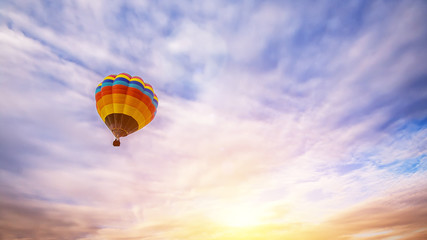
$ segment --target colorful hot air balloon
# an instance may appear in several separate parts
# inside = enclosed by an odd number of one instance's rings
[[[144,127],[152,121],[157,111],[158,99],[151,85],[147,84],[138,76],[131,76],[125,73],[121,73],[117,75],[110,75],[104,78],[103,82],[98,85],[95,92],[96,105],[98,113],[107,126],[116,138],[112,145],[116,146],[120,146],[120,137],[124,137]]]

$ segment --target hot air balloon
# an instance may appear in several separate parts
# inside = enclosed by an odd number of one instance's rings
[[[108,75],[97,87],[95,93],[96,105],[98,113],[106,125],[111,131],[115,137],[113,144],[115,146],[120,146],[120,138],[131,134],[144,127],[152,121],[155,116],[157,111],[158,99],[151,85],[144,82],[139,76],[132,76],[126,73],[121,73],[117,75]]]

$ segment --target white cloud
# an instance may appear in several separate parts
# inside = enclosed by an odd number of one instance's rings
[[[270,230],[271,239],[283,237],[276,229],[293,228],[322,222],[356,204],[375,197],[388,196],[390,190],[420,187],[425,179],[423,171],[404,174],[377,165],[418,157],[426,152],[424,125],[412,132],[405,127],[417,116],[426,115],[422,107],[413,111],[419,114],[399,115],[403,108],[426,98],[421,89],[405,91],[415,81],[411,78],[424,73],[424,66],[417,63],[425,58],[419,48],[426,34],[419,23],[424,18],[418,4],[368,7],[366,12],[369,24],[359,25],[358,32],[351,36],[321,32],[313,44],[291,43],[301,32],[323,26],[321,20],[330,20],[327,14],[331,6],[325,3],[302,13],[302,6],[257,3],[235,4],[169,3],[127,2],[131,8],[126,16],[120,15],[125,3],[115,2],[111,5],[94,2],[62,2],[61,14],[50,16],[52,9],[40,5],[34,6],[34,15],[11,5],[0,12],[6,21],[0,30],[0,57],[1,94],[6,101],[0,102],[2,131],[10,137],[1,158],[21,167],[11,172],[2,162],[1,180],[10,191],[7,196],[40,200],[22,200],[24,207],[41,206],[35,216],[44,215],[49,204],[54,205],[55,213],[45,218],[47,222],[81,207],[89,210],[80,210],[72,217],[85,219],[83,231],[92,239],[107,239],[116,236],[195,239],[220,239],[233,231],[217,227],[228,212],[238,214],[252,208],[257,218],[273,224],[256,228],[253,232]],[[117,71],[134,71],[153,84],[160,99],[157,117],[145,129],[122,140],[122,145],[118,150],[111,147],[112,136],[97,117],[93,97],[94,87],[105,75]],[[271,42],[278,42],[276,64],[263,68],[257,68]],[[197,92],[191,101],[174,89],[185,81]],[[358,165],[340,173],[339,166]],[[336,18],[332,31],[343,27]],[[86,219],[93,212],[96,226]],[[389,121],[394,122],[387,128],[382,126]],[[196,222],[212,228],[197,227]],[[347,236],[358,233],[346,231]]]

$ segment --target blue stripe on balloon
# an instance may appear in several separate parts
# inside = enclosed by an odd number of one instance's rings
[[[117,79],[116,77],[114,81],[116,82],[118,81],[122,81],[128,83],[129,83],[129,80],[125,79],[127,78],[121,77],[117,77]]]
[[[153,92],[149,89],[144,87],[140,82],[136,81],[131,81],[129,85],[131,88],[131,86],[140,90],[140,91],[144,92],[144,91],[149,93],[153,98],[154,96]]]
[[[113,84],[114,85],[119,85],[128,86],[129,84],[129,82],[127,81],[123,81],[122,79],[118,80],[116,79]]]
[[[129,87],[133,87],[138,89],[142,92],[143,92],[148,95],[153,99],[154,96],[150,89],[144,88],[144,86],[140,83],[135,81],[131,81],[131,84],[130,82]]]
[[[95,93],[97,93],[101,91],[102,87],[117,85],[119,84],[122,85],[135,88],[137,89],[146,95],[150,98],[152,103],[155,106],[156,110],[158,106],[158,102],[155,98],[154,100],[154,95],[153,91],[150,90],[152,89],[145,88],[140,82],[136,81],[130,81],[125,78],[121,77],[119,77],[114,80],[107,79],[102,82],[102,85],[97,87]]]
[[[111,80],[111,82],[107,81],[105,81],[103,82],[101,87],[110,86],[114,85],[113,84]]]
[[[130,82],[129,87],[131,87],[135,88],[142,92],[144,92],[144,88],[140,86],[133,83],[131,83]]]
[[[95,94],[101,91],[101,86],[98,86],[95,91]]]
[[[153,98],[154,96],[154,94],[152,90],[147,88],[144,89],[147,91]]]
[[[155,98],[154,97],[154,94],[152,90],[144,87],[140,82],[136,81],[131,81],[129,85],[129,87],[133,87],[139,89],[140,91],[148,93],[151,99]]]
[[[129,86],[132,84],[137,85],[143,88],[144,88],[143,84],[138,81],[130,81],[130,85]]]
[[[154,96],[151,91],[150,91],[146,89],[145,88],[144,93],[149,96],[150,96],[151,99],[154,100]]]

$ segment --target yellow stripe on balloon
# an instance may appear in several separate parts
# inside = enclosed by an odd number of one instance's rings
[[[115,113],[123,113],[124,105],[126,103],[126,99],[127,95],[123,94],[112,94],[113,103],[114,105]]]
[[[124,105],[126,104],[122,103],[117,103],[115,102],[113,103],[114,113],[124,113]]]
[[[144,82],[145,81],[143,81],[139,78],[134,77],[129,81],[136,81],[140,83],[145,87],[146,86]]]
[[[114,78],[117,78],[122,77],[128,79],[126,80],[130,80],[129,76],[124,74],[119,74]]]
[[[144,127],[147,119],[146,118],[139,110],[133,107],[129,106],[128,105],[126,109],[123,113],[135,119],[138,123],[139,127],[138,129]],[[105,116],[107,116],[112,113],[108,110],[113,108],[113,104],[111,104],[104,106],[101,110],[101,114]],[[124,108],[124,105],[126,104],[114,104],[114,107],[118,107],[117,106]],[[105,122],[105,118],[104,116],[104,120]],[[116,113],[118,112],[113,112]]]
[[[108,104],[106,105],[101,108],[100,109],[100,115],[104,122],[105,122],[105,120],[106,116],[107,116],[115,112],[113,106],[113,104]]]
[[[127,95],[124,109],[123,113],[132,116],[133,112],[134,111],[138,111],[145,117],[142,119],[138,119],[134,117],[136,121],[137,121],[139,125],[139,129],[143,127],[148,124],[148,122],[151,118],[152,114],[147,105],[142,101],[136,98],[129,95]]]
[[[101,109],[105,106],[111,104],[123,104],[131,106],[137,109],[147,117],[145,118],[147,118],[151,117],[152,113],[144,102],[132,96],[124,94],[120,94],[117,93],[113,94],[109,94],[102,97],[97,103],[97,108]],[[120,105],[113,105],[114,112],[117,113],[124,113],[124,109],[122,109]],[[108,115],[104,116],[105,117]]]
[[[139,100],[139,99],[129,95],[127,95],[125,103],[124,112],[132,113],[133,109],[139,110],[144,116],[144,120],[142,121],[145,121],[150,118],[152,113],[151,112],[143,101]],[[142,123],[136,119],[137,121],[140,126]],[[132,107],[134,108],[132,109],[130,108],[128,109],[129,106]]]
[[[100,110],[101,110],[102,110],[103,106],[107,105],[114,102],[113,101],[112,94],[105,94],[107,95],[103,95],[101,99],[97,102],[99,102]],[[114,106],[112,104],[111,107],[108,108],[108,114],[102,115],[101,116],[105,123],[105,117],[110,114],[115,112]],[[101,111],[101,115],[103,112]]]
[[[129,95],[121,94],[111,94],[102,97],[97,103],[97,109],[100,109],[99,113],[101,117],[105,123],[105,119],[109,114],[116,113],[122,113],[130,116],[134,118],[138,123],[139,129],[143,127],[148,124],[152,116],[152,113],[146,105],[145,103],[138,99]]]
[[[154,94],[154,89],[153,88],[149,86],[145,86],[145,88],[150,89]]]
[[[96,103],[99,110],[100,115],[104,122],[105,122],[105,117],[110,114],[113,113],[114,113],[114,109],[112,105],[111,106],[110,108],[106,109],[103,110],[103,109],[105,106],[113,103],[112,99],[112,95],[111,94],[107,94],[107,95],[102,96]],[[104,111],[101,111],[102,110]]]

